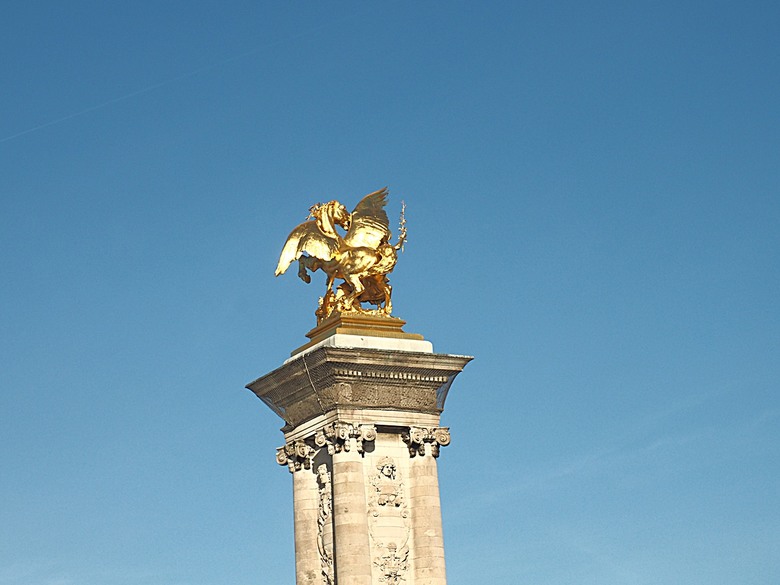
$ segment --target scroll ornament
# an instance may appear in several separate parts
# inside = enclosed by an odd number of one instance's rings
[[[314,437],[314,442],[317,447],[326,447],[330,455],[350,450],[352,443],[351,439],[355,439],[357,451],[362,454],[364,450],[366,442],[373,442],[376,438],[376,427],[373,425],[365,424],[355,425],[350,423],[340,422],[336,422],[327,425],[321,429],[317,431]]]
[[[281,465],[287,465],[291,473],[303,469],[311,469],[311,459],[314,453],[314,449],[303,440],[297,440],[286,443],[283,447],[277,448],[276,461]]]

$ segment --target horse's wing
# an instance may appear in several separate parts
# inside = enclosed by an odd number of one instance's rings
[[[327,261],[332,259],[338,249],[338,244],[337,240],[324,235],[317,226],[316,221],[312,220],[303,223],[296,227],[290,234],[282,250],[275,274],[277,276],[284,273],[289,267],[291,263],[298,259],[304,252],[311,256]]]
[[[351,247],[365,247],[377,249],[382,242],[390,239],[389,221],[384,208],[387,202],[388,188],[386,187],[364,197],[358,204],[351,215],[350,227],[344,239],[345,243]]]

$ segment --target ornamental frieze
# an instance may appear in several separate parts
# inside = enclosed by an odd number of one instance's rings
[[[289,431],[319,416],[325,415],[340,407],[370,409],[408,410],[428,414],[441,414],[449,387],[454,377],[470,359],[470,357],[418,352],[385,351],[374,348],[354,348],[322,346],[289,361],[285,365],[248,385],[250,389],[287,423],[284,431]]]

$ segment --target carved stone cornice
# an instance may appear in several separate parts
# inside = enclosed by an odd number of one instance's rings
[[[433,457],[438,457],[440,448],[450,444],[451,438],[449,428],[443,427],[430,428],[416,427],[410,427],[407,431],[402,432],[401,438],[406,444],[409,449],[410,456],[414,457],[418,455],[422,456],[426,455],[425,444],[430,444],[430,452]]]
[[[370,348],[324,346],[303,354],[246,386],[288,424],[283,430],[288,431],[313,418],[340,408],[375,409],[388,409],[433,414],[441,414],[450,387],[455,377],[472,358],[465,356]]]

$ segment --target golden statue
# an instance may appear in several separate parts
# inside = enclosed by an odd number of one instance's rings
[[[320,300],[316,315],[319,323],[335,313],[356,313],[389,316],[392,310],[391,289],[387,276],[396,266],[398,250],[402,248],[406,240],[406,231],[403,205],[398,240],[394,246],[390,244],[391,234],[385,208],[389,189],[385,188],[365,196],[351,213],[336,200],[312,206],[306,221],[295,228],[290,234],[282,250],[275,275],[283,274],[296,259],[299,263],[298,276],[307,283],[312,281],[308,271],[322,270],[327,276],[326,293]],[[334,282],[337,278],[344,281],[334,290]],[[374,305],[374,309],[364,308],[361,303]],[[337,230],[337,225],[346,232],[343,237]]]

